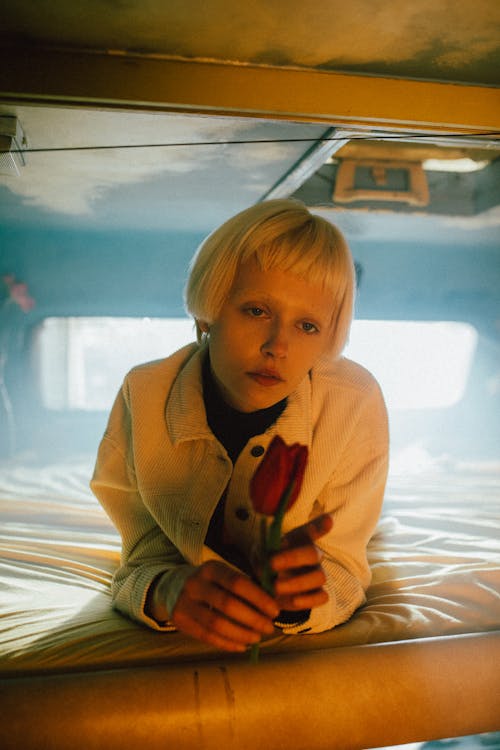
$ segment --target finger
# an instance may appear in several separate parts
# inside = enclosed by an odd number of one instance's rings
[[[187,579],[172,612],[172,620],[177,629],[203,642],[231,651],[243,651],[250,645],[260,641],[263,634],[275,632],[271,618],[276,617],[279,610],[277,602],[239,572],[220,562],[211,561],[199,567],[194,574]],[[239,595],[253,599],[264,608],[268,606],[273,615],[266,616]]]
[[[190,598],[188,593],[183,591],[173,612],[173,622],[180,629],[191,634],[203,634],[206,638],[209,634],[224,638],[231,641],[245,645],[257,642],[262,638],[262,632],[246,626],[229,618],[223,613],[204,602]]]
[[[321,568],[314,568],[298,575],[293,575],[284,579],[279,577],[275,583],[275,589],[277,596],[284,595],[291,595],[300,594],[321,588],[324,584],[326,580],[325,574]]]
[[[206,601],[209,601],[211,608],[236,622],[246,626],[259,633],[266,633],[270,634],[275,631],[271,618],[264,615],[231,592],[216,585],[209,584],[211,591],[207,592]],[[278,609],[276,604],[273,600],[274,612]]]
[[[234,570],[225,564],[214,561],[206,564],[200,569],[202,573],[202,577],[238,597],[269,618],[273,619],[277,616],[279,609],[274,599],[247,577]]]
[[[306,593],[292,596],[288,595],[277,597],[281,609],[293,611],[307,609],[312,609],[325,603],[328,601],[328,594],[322,589],[314,591],[310,591]]]
[[[314,542],[318,539],[326,535],[330,531],[333,526],[333,520],[330,514],[326,513],[318,516],[307,523],[287,533],[284,538],[284,547],[287,548],[295,546],[301,546],[310,542]]]
[[[321,558],[321,554],[312,543],[302,547],[296,547],[280,551],[273,556],[271,560],[271,567],[277,572],[309,566],[319,566]]]
[[[262,636],[260,632],[246,627],[239,623],[233,621],[217,610],[212,608],[203,607],[197,613],[196,621],[204,627],[207,632],[212,633],[231,641],[245,645],[245,646],[260,641]]]
[[[227,637],[240,639],[233,629],[228,629],[225,623],[214,619],[213,615],[207,615],[208,610],[216,611],[221,616],[246,629],[245,634],[239,633],[246,642],[255,642],[255,638],[248,639],[248,633],[256,634],[259,639],[265,634],[272,634],[274,630],[273,620],[279,612],[279,608],[275,600],[270,597],[255,584],[238,572],[224,564],[218,562],[200,567],[196,574],[187,579],[181,595],[181,606],[186,608],[190,601],[203,605],[205,609],[201,616],[201,620],[205,625],[211,619],[216,622],[216,626],[220,633]],[[239,596],[247,594],[252,598],[271,602],[271,615],[264,614],[246,600]]]
[[[231,628],[229,622],[221,627],[223,619],[221,615],[214,615],[206,606],[190,601],[186,603],[180,601],[174,609],[172,620],[177,629],[187,635],[206,643],[228,651],[237,652],[244,652],[250,644],[260,641],[260,635],[251,631],[244,632],[245,629]]]

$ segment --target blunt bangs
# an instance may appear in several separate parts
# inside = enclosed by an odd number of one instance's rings
[[[345,287],[353,278],[354,271],[350,254],[343,237],[337,229],[317,217],[313,217],[313,221],[274,238],[260,237],[258,229],[242,250],[241,263],[255,259],[263,271],[276,269],[298,275],[314,285],[320,286],[330,292],[334,298],[343,293]]]

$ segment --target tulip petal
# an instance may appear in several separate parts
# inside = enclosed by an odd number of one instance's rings
[[[250,494],[253,506],[256,512],[266,515],[274,515],[277,511],[281,500],[293,482],[293,488],[289,496],[286,510],[291,507],[297,498],[301,487],[307,461],[308,448],[298,443],[288,446],[280,436],[275,436],[269,446],[250,483]]]

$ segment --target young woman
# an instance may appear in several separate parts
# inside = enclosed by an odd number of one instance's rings
[[[113,605],[125,614],[157,630],[177,630],[225,650],[243,651],[279,626],[286,634],[321,632],[347,620],[362,603],[371,577],[365,551],[380,514],[387,470],[388,438],[385,404],[377,383],[365,369],[341,356],[352,320],[355,281],[352,257],[343,236],[333,225],[309,212],[303,204],[290,200],[272,200],[255,205],[232,218],[206,239],[192,261],[186,292],[186,307],[195,320],[198,340],[163,360],[139,366],[128,374],[114,404],[100,448],[91,487],[122,536],[122,561],[113,579]],[[271,561],[278,575],[273,598],[263,591],[254,575],[259,541],[259,524],[249,496],[250,479],[275,434],[288,444],[299,443],[308,447],[309,457],[299,498],[285,516],[283,548]]]

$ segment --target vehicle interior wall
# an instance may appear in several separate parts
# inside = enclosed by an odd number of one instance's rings
[[[16,453],[50,457],[94,451],[105,426],[106,411],[54,410],[44,408],[33,360],[33,346],[39,324],[52,316],[184,317],[182,293],[189,260],[204,235],[200,232],[97,231],[25,228],[4,226],[0,231],[2,253],[0,273],[14,272],[17,278],[29,280],[29,288],[37,303],[28,316],[18,315],[6,373],[6,383],[13,406],[16,428]],[[499,259],[496,245],[475,244],[474,233],[464,232],[462,245],[444,246],[416,237],[394,241],[372,240],[346,232],[360,270],[355,318],[364,320],[459,321],[472,325],[477,333],[477,341],[464,395],[455,405],[431,409],[402,409],[391,411],[393,454],[418,445],[436,459],[495,460],[498,456],[500,391],[498,369],[499,336],[498,317]],[[5,457],[10,451],[3,431],[2,448]]]

